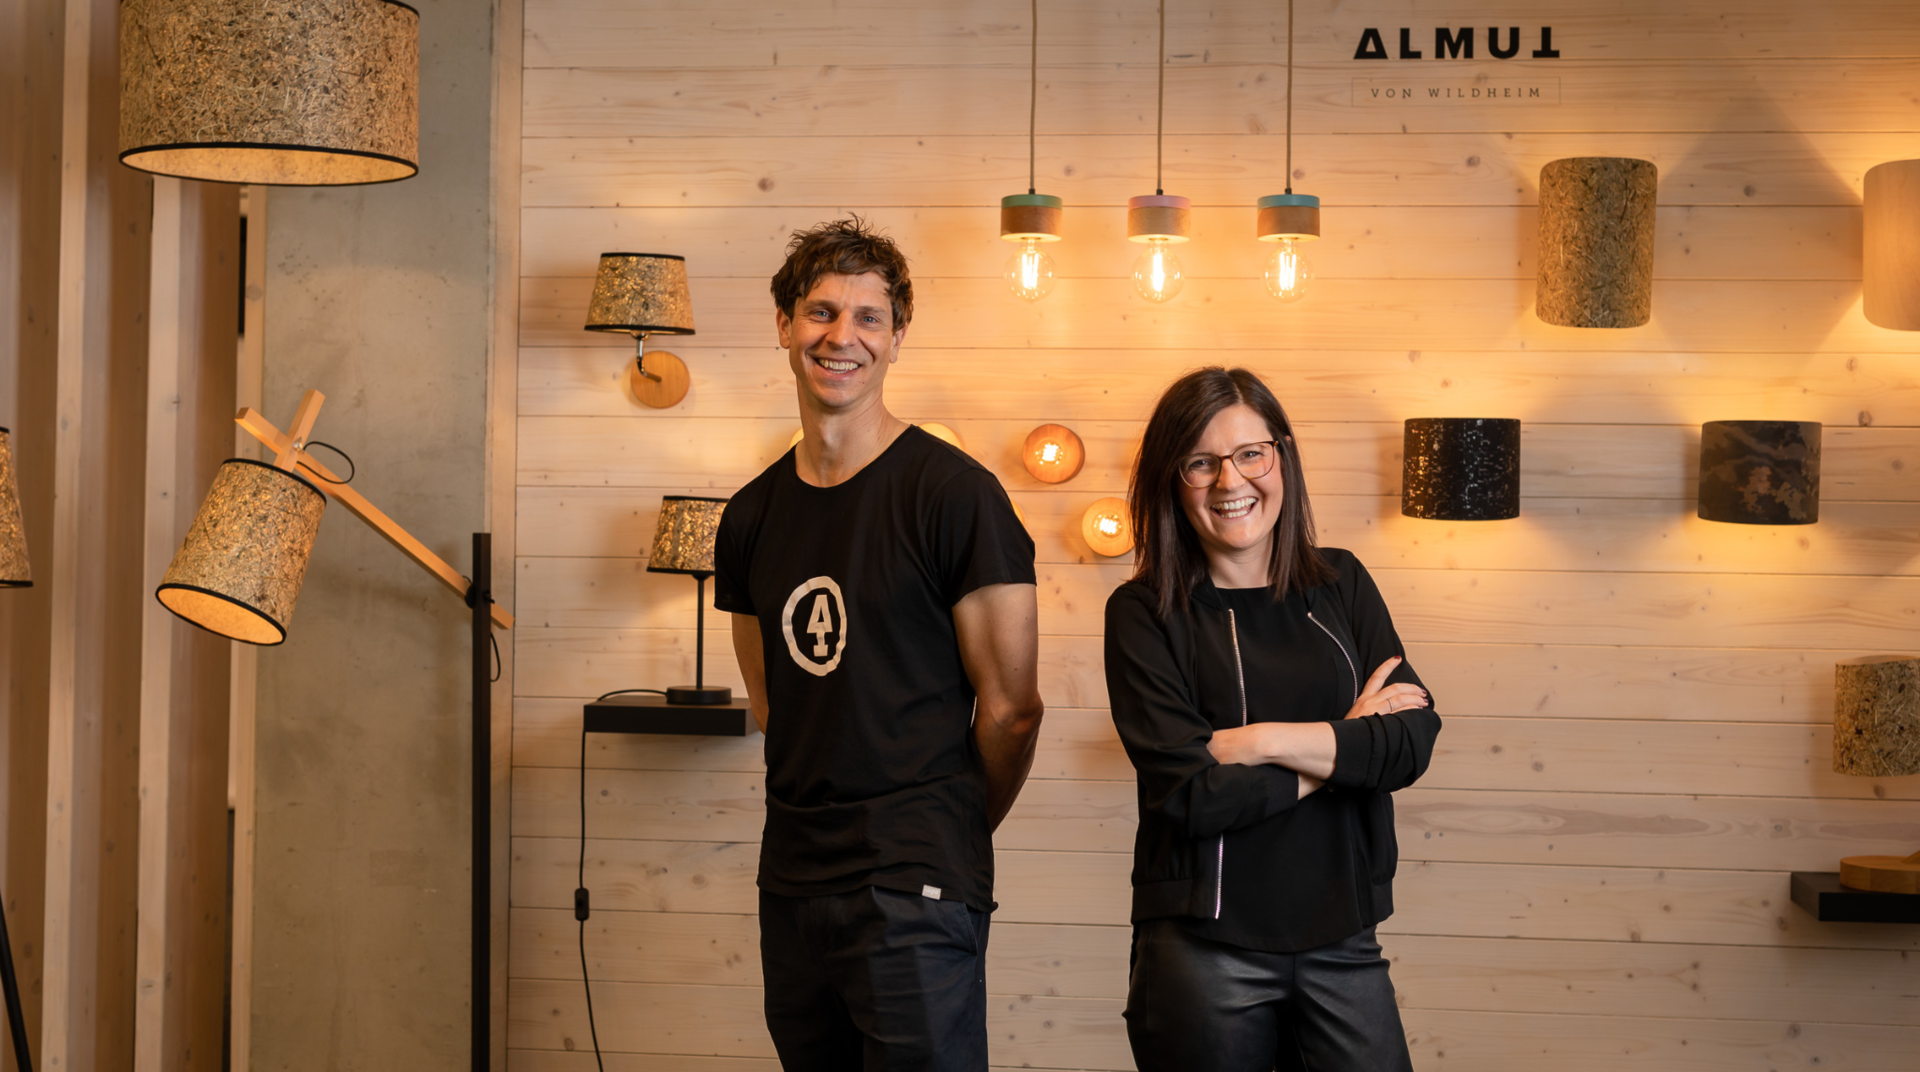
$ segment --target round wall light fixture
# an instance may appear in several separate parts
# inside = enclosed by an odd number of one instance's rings
[[[1077,475],[1084,463],[1085,451],[1080,437],[1070,429],[1058,424],[1045,424],[1033,429],[1024,441],[1022,458],[1024,467],[1035,479],[1048,484],[1063,483]]]
[[[1407,517],[1453,521],[1497,520],[1515,518],[1519,514],[1521,423],[1518,419],[1484,418],[1415,418],[1404,421],[1401,511]]]
[[[1089,547],[1098,555],[1111,558],[1126,554],[1134,548],[1134,533],[1128,505],[1123,498],[1107,497],[1098,500],[1088,507],[1082,517],[1082,534]]]
[[[1701,519],[1729,523],[1769,525],[1813,524],[1818,522],[1821,428],[1818,422],[1734,420],[1708,422],[1702,426],[1697,504],[1697,514]]]

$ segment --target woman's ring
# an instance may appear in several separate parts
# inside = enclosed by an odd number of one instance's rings
[[[1390,713],[1397,709],[1397,698],[1391,699],[1390,698],[1388,712]]]

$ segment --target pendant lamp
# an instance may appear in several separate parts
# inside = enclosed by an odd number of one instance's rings
[[[131,168],[154,173],[217,182],[307,186],[379,183],[409,178],[418,172],[418,13],[393,0],[123,0],[119,5],[120,159]]]
[[[1136,291],[1148,301],[1163,302],[1172,299],[1180,292],[1184,281],[1184,267],[1170,247],[1189,241],[1191,201],[1185,197],[1165,195],[1163,185],[1164,83],[1166,56],[1165,33],[1165,0],[1159,5],[1159,40],[1156,142],[1156,194],[1130,198],[1128,213],[1128,237],[1131,242],[1146,244],[1148,248],[1134,261],[1132,275]]]
[[[1289,0],[1286,114],[1286,182],[1284,194],[1262,196],[1257,203],[1257,237],[1260,241],[1277,243],[1279,248],[1267,259],[1263,275],[1267,289],[1279,301],[1291,303],[1304,297],[1315,272],[1300,246],[1320,237],[1320,203],[1317,196],[1293,193],[1291,186],[1293,172],[1291,150],[1294,55],[1294,3]]]
[[[1031,11],[1029,170],[1029,188],[1026,194],[1008,195],[1001,200],[1001,236],[1003,240],[1018,243],[1020,248],[1005,264],[1004,276],[1014,295],[1029,302],[1039,300],[1051,292],[1055,281],[1054,260],[1041,248],[1043,244],[1061,240],[1062,201],[1059,197],[1035,193],[1035,135],[1037,120],[1037,0],[1032,0]]]
[[[1863,313],[1868,321],[1880,327],[1908,331],[1920,330],[1920,236],[1920,160],[1904,160],[1880,164],[1867,171],[1864,182],[1863,230]]]

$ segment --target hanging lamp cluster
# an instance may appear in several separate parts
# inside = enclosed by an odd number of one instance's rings
[[[1159,304],[1175,298],[1184,286],[1185,268],[1173,247],[1191,240],[1191,199],[1166,193],[1164,186],[1164,131],[1166,50],[1166,9],[1164,1],[1158,7],[1155,193],[1128,199],[1127,240],[1148,247],[1133,260],[1131,276],[1137,294]],[[1315,272],[1300,246],[1320,236],[1320,202],[1317,196],[1294,193],[1291,186],[1292,164],[1293,3],[1289,0],[1287,39],[1286,157],[1287,181],[1284,193],[1261,197],[1257,202],[1256,233],[1258,240],[1279,245],[1267,259],[1263,274],[1267,288],[1279,301],[1294,302],[1304,296]],[[1028,193],[1005,196],[1001,202],[1001,238],[1021,245],[1005,266],[1004,275],[1013,294],[1034,302],[1052,291],[1055,279],[1055,263],[1041,246],[1061,239],[1062,199],[1035,191],[1035,134],[1037,115],[1037,0],[1032,0],[1033,41],[1030,53],[1029,181]]]

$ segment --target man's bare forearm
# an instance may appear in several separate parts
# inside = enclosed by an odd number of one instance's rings
[[[1036,697],[1027,709],[1007,712],[977,711],[976,716],[975,737],[982,761],[990,829],[996,829],[1010,811],[1030,771],[1035,752],[1044,706]]]

